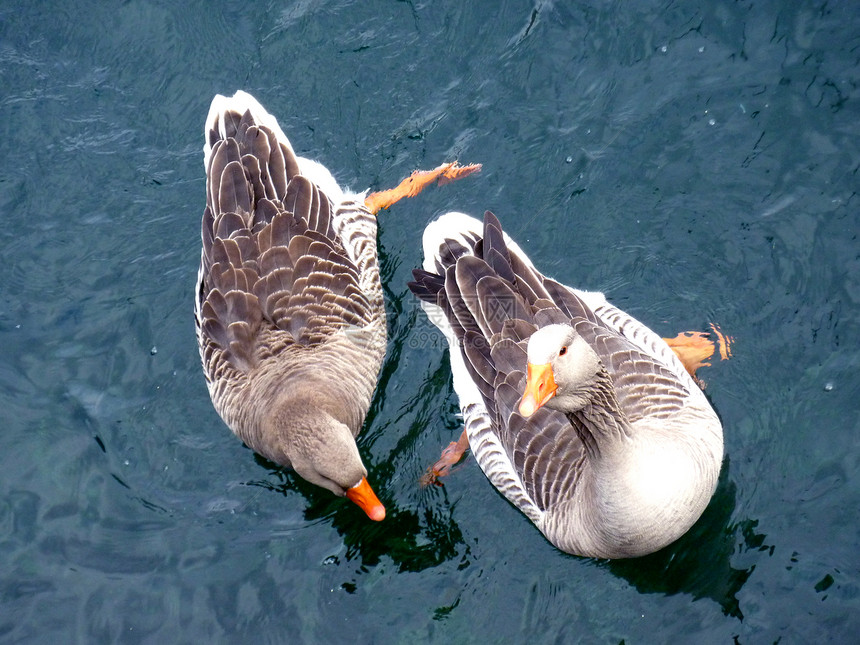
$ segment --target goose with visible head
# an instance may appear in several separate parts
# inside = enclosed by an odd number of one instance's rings
[[[276,120],[250,95],[239,90],[233,97],[215,96],[205,126],[204,164],[207,178],[207,202],[202,221],[202,253],[195,298],[196,330],[208,389],[215,408],[232,431],[252,449],[273,462],[293,468],[302,478],[356,502],[372,520],[383,520],[386,511],[371,488],[355,442],[369,407],[386,347],[386,323],[377,256],[375,213],[405,197],[412,197],[429,185],[457,180],[480,170],[480,164],[445,163],[430,171],[416,171],[393,189],[369,194],[344,191],[323,164],[297,156]]]
[[[273,462],[293,468],[304,479],[358,504],[372,520],[383,520],[386,511],[372,490],[355,441],[369,408],[386,348],[386,322],[378,268],[375,218],[364,203],[364,197],[341,189],[329,171],[317,162],[297,157],[276,120],[249,94],[239,91],[233,97],[215,96],[206,122],[204,155],[207,180],[207,201],[202,221],[203,247],[195,300],[197,338],[210,396],[221,418],[246,445]]]
[[[469,446],[490,482],[532,521],[555,547],[576,555],[606,558],[634,557],[652,553],[681,537],[702,514],[716,487],[723,454],[722,426],[705,396],[670,347],[646,326],[608,303],[602,294],[571,289],[541,274],[488,211],[483,222],[453,212],[428,225],[424,235],[425,267],[414,271],[415,281],[409,284],[431,319],[448,338],[455,391],[458,395]]]

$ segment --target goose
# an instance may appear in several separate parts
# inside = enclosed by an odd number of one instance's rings
[[[206,206],[202,218],[202,250],[195,297],[196,332],[207,386],[214,407],[233,433],[255,452],[275,463],[291,468],[304,479],[356,503],[373,520],[384,520],[385,509],[370,485],[355,441],[369,407],[386,348],[386,321],[377,259],[376,220],[359,195],[343,190],[322,163],[298,157],[274,117],[251,95],[240,90],[232,97],[214,96],[205,125]]]
[[[355,442],[369,408],[386,348],[386,321],[377,255],[375,214],[405,197],[412,197],[431,184],[444,184],[480,171],[480,165],[447,162],[430,171],[415,171],[390,191],[354,193],[340,187],[329,170],[319,162],[297,156],[279,124],[252,95],[240,90],[231,97],[215,95],[204,128],[204,165],[206,173],[206,205],[202,219],[202,253],[195,294],[196,333],[207,386],[214,407],[233,433],[254,451],[273,462],[292,469],[305,480],[355,502],[372,520],[384,520],[386,510],[372,489]]]
[[[698,520],[716,489],[723,453],[723,432],[719,419],[692,375],[666,342],[640,322],[610,304],[602,293],[573,289],[543,275],[502,228],[497,218],[488,210],[482,222],[461,213],[449,213],[428,225],[423,235],[424,261],[409,285],[429,317],[447,338],[452,372],[469,447],[489,481],[561,551],[580,556],[602,558],[630,558],[652,553],[674,542]]]

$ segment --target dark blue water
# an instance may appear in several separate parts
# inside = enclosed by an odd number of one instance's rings
[[[568,3],[344,2],[196,2],[0,3],[0,399],[0,642],[284,643],[851,642],[860,629],[860,215],[860,16],[851,2]],[[491,208],[543,271],[580,288],[597,289],[664,335],[717,323],[734,338],[734,357],[700,372],[725,426],[726,460],[719,490],[701,521],[681,541],[648,558],[612,563],[562,555],[491,487],[471,458],[440,488],[420,489],[417,478],[460,431],[446,354],[404,285],[420,259],[420,232],[429,220],[450,208],[478,214]],[[231,435],[208,402],[193,331],[192,304],[204,194],[202,127],[212,95],[250,90],[278,118],[300,154],[317,158],[353,189],[390,187],[414,169],[454,159],[485,164],[481,175],[399,204],[380,216],[381,259],[390,315],[390,345],[382,379],[359,446],[390,517],[374,525],[358,509],[260,460]]]

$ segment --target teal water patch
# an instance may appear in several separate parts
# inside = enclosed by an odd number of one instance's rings
[[[0,446],[0,640],[15,642],[570,642],[750,642],[850,640],[858,631],[857,513],[860,503],[857,343],[860,314],[857,179],[860,162],[856,12],[846,5],[712,3],[696,6],[576,4],[346,3],[79,3],[76,7],[0,8],[0,209],[5,224],[0,232],[0,405],[5,413]],[[727,460],[717,493],[703,518],[685,537],[656,555],[624,562],[593,561],[561,554],[493,489],[470,457],[440,487],[422,488],[418,479],[461,430],[445,346],[405,287],[421,255],[420,234],[428,221],[449,209],[478,215],[490,208],[541,270],[570,285],[599,291],[666,337],[715,324],[734,339],[732,358],[701,370],[708,396],[724,422]],[[317,159],[353,190],[390,188],[412,171],[453,159],[484,164],[480,175],[423,193],[380,214],[380,259],[390,322],[388,355],[359,447],[390,517],[371,525],[360,511],[257,457],[232,436],[210,404],[199,363],[191,311],[204,197],[203,124],[213,94],[248,89],[276,116],[299,154]]]

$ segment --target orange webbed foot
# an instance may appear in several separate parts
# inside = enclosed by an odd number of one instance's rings
[[[465,453],[469,448],[468,438],[464,430],[457,442],[452,442],[443,450],[439,460],[429,467],[419,480],[422,488],[432,484],[439,486],[443,485],[439,478],[449,475],[453,469],[462,459]]]
[[[481,170],[481,164],[472,164],[461,166],[456,161],[445,163],[430,171],[416,170],[396,187],[392,189],[372,193],[365,198],[365,206],[375,215],[380,209],[386,209],[401,199],[407,197],[414,197],[430,184],[435,183],[442,185],[461,179]]]
[[[716,324],[710,324],[711,332],[696,332],[692,331],[682,332],[673,338],[665,338],[664,340],[678,357],[688,372],[703,389],[705,383],[697,377],[696,372],[699,368],[712,365],[708,361],[718,349],[721,360],[728,360],[731,356],[731,346],[733,338],[724,334]]]

